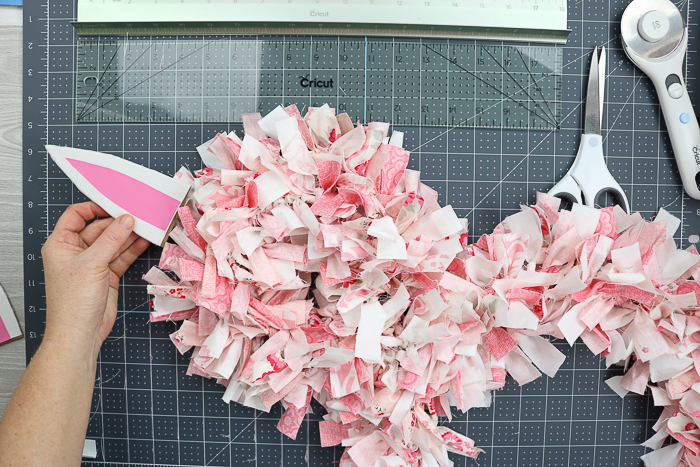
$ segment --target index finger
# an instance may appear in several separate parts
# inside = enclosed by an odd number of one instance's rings
[[[78,233],[84,229],[87,222],[92,220],[97,217],[110,217],[110,215],[95,203],[90,201],[84,203],[74,204],[70,206],[61,216],[57,222],[55,227],[54,232],[62,231],[66,231]]]

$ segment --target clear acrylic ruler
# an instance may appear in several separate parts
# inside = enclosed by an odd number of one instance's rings
[[[374,41],[337,38],[278,39],[241,39],[232,37],[149,39],[124,38],[120,39],[82,38],[78,41],[76,77],[76,122],[101,122],[163,123],[172,122],[241,122],[243,113],[258,112],[265,114],[281,104],[295,104],[303,112],[310,106],[330,105],[340,113],[347,112],[354,121],[383,121],[398,125],[445,126],[548,130],[558,128],[561,121],[561,48],[549,45],[526,45],[516,46],[457,40],[435,42],[420,40],[409,42],[379,39]]]
[[[206,0],[78,0],[78,21],[74,23],[80,35],[151,34],[235,34],[368,35],[472,38],[565,43],[569,32],[567,28],[567,0]]]

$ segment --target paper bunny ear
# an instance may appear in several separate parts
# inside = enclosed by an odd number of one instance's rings
[[[114,218],[126,213],[131,214],[135,219],[134,231],[139,235],[157,245],[164,245],[172,222],[189,190],[189,186],[177,180],[153,170],[112,155],[80,149],[47,145],[46,149],[54,161],[64,172],[81,192],[101,207]]]
[[[0,344],[22,337],[22,332],[18,322],[4,289],[0,285]]]

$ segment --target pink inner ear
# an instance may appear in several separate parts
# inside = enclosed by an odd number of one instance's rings
[[[5,342],[11,339],[11,338],[1,317],[0,318],[0,343]]]
[[[136,179],[115,170],[87,162],[66,158],[68,162],[95,187],[95,189],[111,201],[137,218],[150,224],[162,230],[167,230],[175,213],[180,205],[180,201],[169,196]]]

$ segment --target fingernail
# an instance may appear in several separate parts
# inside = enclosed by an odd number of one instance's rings
[[[125,214],[126,215],[122,215],[119,219],[119,224],[125,229],[129,230],[133,228],[134,224],[134,219],[131,215]]]

